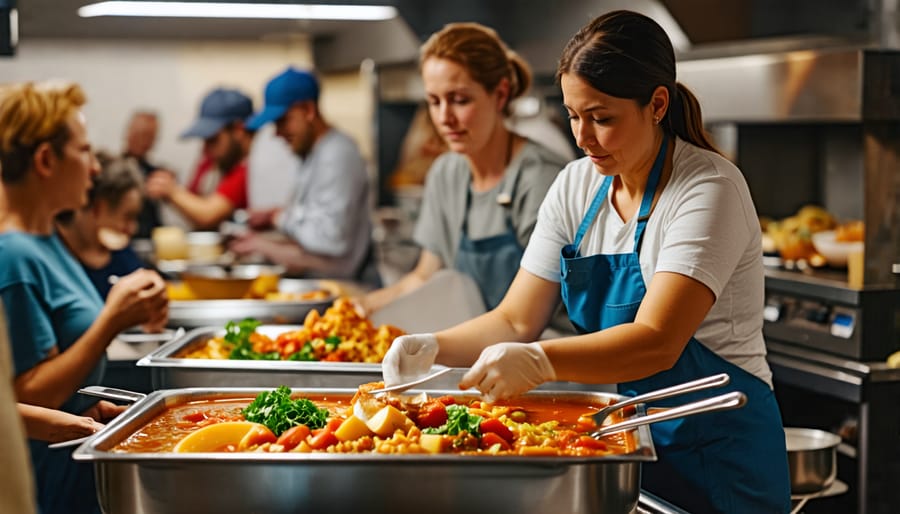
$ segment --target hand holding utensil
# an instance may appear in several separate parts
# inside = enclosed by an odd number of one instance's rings
[[[400,392],[405,391],[413,387],[432,380],[449,372],[454,368],[439,366],[433,366],[436,367],[441,367],[438,371],[431,373],[407,382],[369,391],[369,394],[376,395],[391,392]]]
[[[143,399],[146,395],[141,393],[120,389],[101,386],[87,386],[78,390],[78,393],[105,399],[133,403]],[[49,449],[56,449],[79,445],[85,441],[95,436],[99,432],[95,432],[94,434],[83,437],[55,443],[48,445]]]

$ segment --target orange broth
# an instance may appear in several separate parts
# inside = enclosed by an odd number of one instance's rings
[[[171,406],[140,429],[113,447],[112,452],[137,453],[162,453],[171,452],[176,444],[187,435],[202,427],[219,422],[245,420],[240,411],[254,400],[249,397],[231,397],[214,400],[199,400]],[[598,411],[604,405],[596,402],[533,397],[522,397],[507,401],[493,403],[493,407],[509,407],[526,412],[526,424],[537,425],[552,421],[556,422],[556,432],[573,431],[584,437],[594,430],[583,423],[585,419]],[[330,419],[338,418],[345,419],[352,414],[351,395],[293,395],[293,399],[306,398],[314,402],[318,407],[328,410]],[[608,448],[595,454],[620,454],[634,451],[637,444],[631,431],[608,435],[602,439]],[[458,403],[482,405],[471,397],[457,397]],[[621,420],[621,415],[617,412],[611,415],[613,423]]]

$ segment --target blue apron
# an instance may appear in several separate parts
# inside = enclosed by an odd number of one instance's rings
[[[468,213],[471,203],[471,186],[467,185],[465,206],[460,240],[454,265],[455,269],[472,277],[480,290],[486,309],[490,310],[497,306],[505,295],[519,268],[524,249],[519,243],[510,213],[519,175],[519,166],[513,171],[513,175],[506,183],[507,187],[498,194],[498,201],[504,210],[506,229],[502,234],[476,240],[468,238]]]
[[[723,372],[730,374],[731,381],[724,391],[741,390],[748,396],[748,404],[740,409],[685,418],[651,425],[651,430],[659,461],[643,465],[642,487],[692,512],[760,513],[790,512],[790,491],[785,442],[779,410],[772,391],[763,381],[719,356],[692,337],[675,365],[670,369],[646,378],[617,385],[620,394],[632,396]],[[596,332],[620,324],[633,322],[646,290],[639,261],[639,249],[665,159],[668,142],[666,137],[653,165],[639,210],[632,253],[604,254],[580,257],[579,247],[585,233],[592,224],[601,205],[606,201],[612,177],[607,177],[596,194],[577,232],[574,242],[561,250],[561,293],[572,323],[580,333]],[[670,407],[711,396],[707,390],[655,402],[653,406]]]

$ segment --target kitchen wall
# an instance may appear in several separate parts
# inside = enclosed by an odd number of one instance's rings
[[[158,112],[161,122],[160,133],[154,152],[154,160],[170,167],[183,176],[191,171],[201,145],[197,140],[180,141],[177,136],[196,116],[202,96],[215,86],[235,87],[253,97],[256,107],[261,106],[265,82],[288,65],[310,68],[313,61],[311,43],[303,37],[273,41],[229,42],[225,41],[175,42],[110,39],[28,39],[21,41],[16,58],[0,59],[0,83],[60,78],[78,81],[86,91],[89,102],[85,109],[90,136],[96,147],[118,152],[122,149],[123,133],[130,113],[137,108],[147,108]],[[328,119],[358,139],[367,157],[370,153],[371,102],[368,88],[355,71],[323,76],[322,109]]]

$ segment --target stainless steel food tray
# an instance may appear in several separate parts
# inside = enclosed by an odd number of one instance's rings
[[[192,387],[275,387],[282,385],[297,387],[357,387],[363,383],[383,380],[381,364],[359,363],[277,361],[190,359],[175,357],[181,350],[213,337],[224,335],[225,331],[223,327],[204,327],[189,331],[182,337],[169,342],[139,360],[137,366],[151,367],[151,378],[154,389]],[[429,387],[456,389],[465,369],[458,369],[429,383]],[[260,325],[256,331],[271,337],[289,331],[298,329],[301,325]]]
[[[149,394],[73,453],[75,460],[95,462],[98,498],[105,513],[168,514],[215,512],[219,514],[272,513],[375,512],[434,514],[467,512],[568,513],[632,513],[639,499],[640,463],[656,459],[649,429],[645,425],[635,430],[637,450],[628,455],[580,457],[542,457],[496,456],[293,453],[281,454],[247,453],[226,454],[114,453],[107,451],[151,420],[169,406],[194,401],[258,394],[262,389],[234,388],[164,390]],[[616,394],[535,391],[528,396],[576,397],[606,402]],[[355,389],[303,389],[294,392],[314,394],[353,394]],[[466,396],[455,390],[428,390],[429,394]]]
[[[161,346],[137,361],[137,366],[150,368],[151,382],[154,389],[198,387],[275,387],[282,385],[297,387],[357,387],[362,383],[382,381],[382,369],[381,364],[357,363],[277,361],[190,359],[175,357],[182,349],[225,333],[223,326],[196,328]],[[582,384],[566,382],[551,382],[540,385],[539,390],[558,390],[615,392],[615,387],[611,385]],[[458,368],[428,383],[428,387],[458,390],[458,384],[468,368]],[[298,329],[301,325],[260,325],[256,330],[273,338],[281,333]]]
[[[319,300],[297,301],[276,301],[253,299],[215,300],[172,300],[169,306],[169,327],[195,328],[216,325],[222,326],[229,321],[236,321],[250,317],[265,323],[294,324],[303,322],[307,314],[312,310],[318,310],[321,315],[334,301],[336,296],[333,291],[329,297]],[[333,290],[323,282],[317,280],[297,279],[280,279],[279,284],[279,292],[305,292],[323,289]]]

